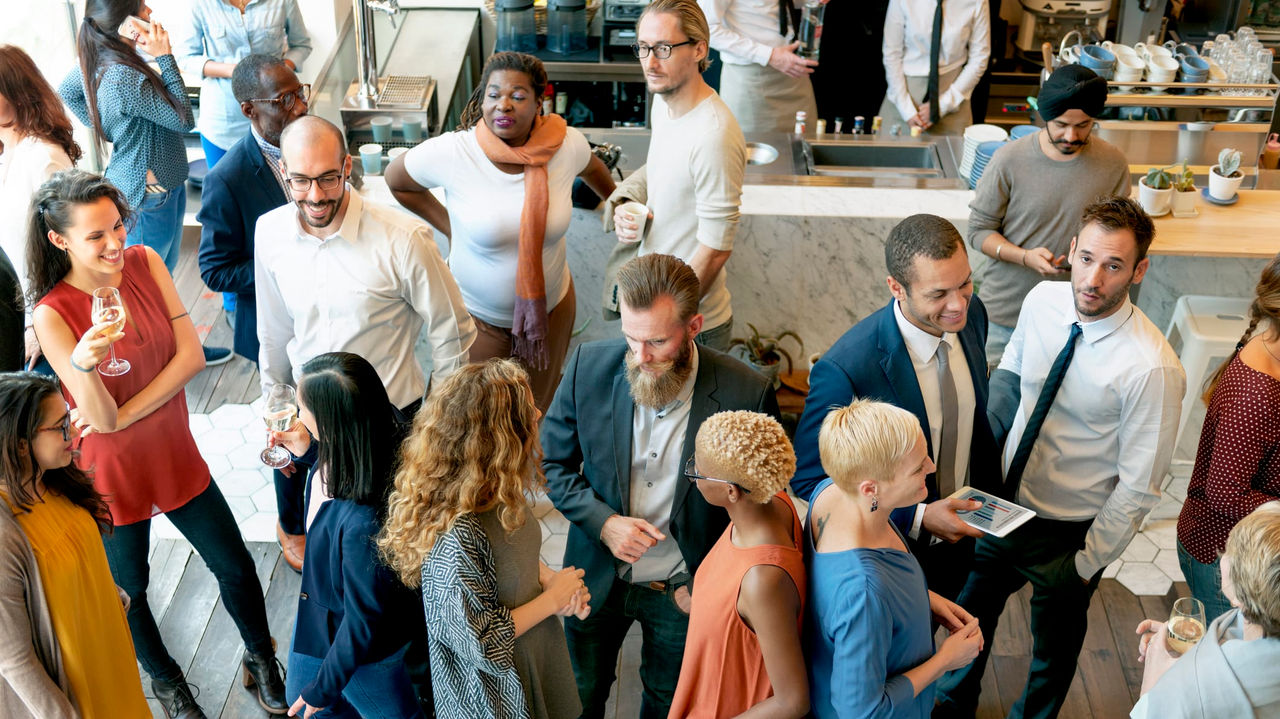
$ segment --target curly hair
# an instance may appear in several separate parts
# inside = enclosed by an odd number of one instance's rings
[[[386,564],[396,571],[406,587],[420,586],[422,566],[438,538],[462,515],[498,509],[500,522],[509,534],[520,528],[528,518],[526,492],[545,487],[538,433],[538,418],[526,372],[511,359],[494,359],[483,363],[464,366],[435,387],[415,418],[412,434],[401,447],[399,465],[389,503],[388,518],[376,541]]]
[[[768,415],[750,411],[740,410],[719,412],[708,417],[700,426],[696,436],[695,447],[698,457],[712,465],[728,479],[750,491],[747,498],[756,503],[767,504],[784,487],[796,472],[796,455],[779,421]]]

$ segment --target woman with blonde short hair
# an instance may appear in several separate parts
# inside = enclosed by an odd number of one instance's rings
[[[944,673],[967,665],[977,656],[983,642],[977,621],[958,605],[928,590],[922,569],[888,515],[896,508],[918,503],[926,497],[925,477],[934,470],[919,423],[912,413],[886,403],[859,400],[826,416],[819,434],[819,450],[823,468],[829,476],[813,490],[805,538],[809,588],[803,642],[810,661],[809,677],[812,714],[817,718],[879,716],[928,718],[933,707],[933,684]],[[935,653],[932,636],[931,616],[952,632]]]

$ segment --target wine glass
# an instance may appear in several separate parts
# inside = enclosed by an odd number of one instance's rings
[[[1201,601],[1192,597],[1180,597],[1174,602],[1167,628],[1167,646],[1171,655],[1176,657],[1190,650],[1205,634],[1205,608]]]
[[[92,302],[91,319],[94,324],[112,323],[105,333],[112,334],[123,332],[125,324],[125,310],[118,290],[113,287],[102,287],[94,290],[92,294]],[[110,347],[110,359],[102,362],[98,367],[99,373],[105,376],[120,376],[130,371],[132,365],[126,360],[117,359],[114,348],[114,342]]]
[[[293,386],[284,383],[272,385],[266,396],[263,412],[263,418],[270,431],[283,432],[288,430],[296,423],[297,413],[296,392]],[[292,460],[289,452],[282,446],[274,446],[266,449],[260,454],[261,461],[267,466],[278,469],[288,466]]]

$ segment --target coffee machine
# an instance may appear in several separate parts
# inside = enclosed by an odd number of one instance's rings
[[[642,12],[648,4],[650,0],[604,0],[603,5],[602,40],[602,60],[606,62],[635,62],[631,47],[636,41],[635,26]]]
[[[1048,41],[1056,52],[1063,37],[1072,31],[1078,31],[1085,43],[1104,40],[1112,0],[1020,0],[1022,11],[1022,19],[1015,43],[1016,48],[1024,59],[1041,62],[1041,44]]]

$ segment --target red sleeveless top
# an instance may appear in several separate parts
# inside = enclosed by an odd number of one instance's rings
[[[79,467],[92,470],[95,487],[104,494],[115,526],[129,525],[181,507],[209,486],[210,474],[190,431],[185,390],[180,390],[162,406],[123,430],[106,434],[92,434],[80,441]],[[144,246],[135,246],[124,249],[124,266],[119,291],[126,310],[125,337],[114,346],[117,357],[130,361],[132,370],[122,376],[100,378],[119,407],[147,386],[176,355],[176,340],[165,301],[149,269]],[[92,297],[62,280],[37,304],[49,306],[61,316],[77,339],[91,327]],[[63,395],[73,408],[76,403],[64,384]]]
[[[746,573],[757,565],[775,565],[786,571],[796,586],[800,600],[800,616],[803,616],[806,593],[806,576],[802,554],[803,531],[793,503],[784,491],[778,494],[792,511],[792,542],[790,546],[766,545],[744,548],[735,546],[731,539],[731,523],[701,563],[695,575],[692,606],[679,681],[668,719],[734,717],[771,696],[773,691],[755,632],[747,626],[738,613],[737,606],[741,582]]]

